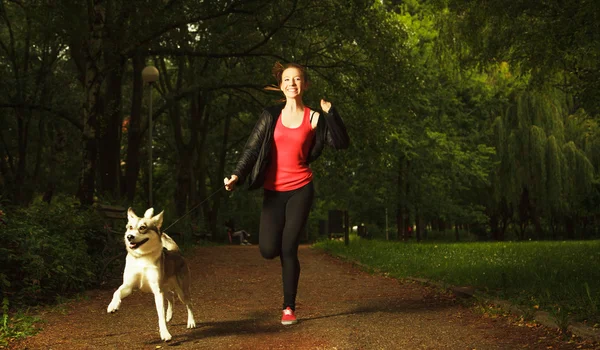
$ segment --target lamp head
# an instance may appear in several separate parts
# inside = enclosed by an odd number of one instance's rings
[[[145,83],[152,83],[158,80],[159,76],[159,72],[157,68],[153,66],[146,66],[142,71],[142,78]]]

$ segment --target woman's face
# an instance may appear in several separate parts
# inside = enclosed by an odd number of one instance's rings
[[[293,98],[301,96],[303,92],[306,87],[306,83],[302,72],[299,68],[291,67],[284,70],[282,74],[282,80],[280,88],[284,94],[287,98]]]

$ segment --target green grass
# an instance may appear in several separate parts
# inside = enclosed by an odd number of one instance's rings
[[[600,241],[536,242],[498,242],[444,243],[408,243],[387,241],[368,240],[353,238],[347,247],[343,242],[326,240],[316,243],[315,247],[350,260],[359,262],[363,265],[387,273],[396,278],[417,277],[459,286],[472,286],[488,295],[509,300],[523,307],[544,309],[552,314],[568,315],[573,321],[586,321],[592,325],[600,323]]]
[[[9,315],[9,305],[8,298],[4,297],[2,301],[2,317],[0,321],[0,347],[6,346],[10,342],[20,338],[24,338],[37,333],[38,329],[35,325],[41,320],[37,317],[27,315],[20,311],[13,315]]]

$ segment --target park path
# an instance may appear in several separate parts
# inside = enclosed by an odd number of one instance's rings
[[[168,327],[174,339],[168,343],[160,341],[153,299],[151,295],[137,292],[125,299],[117,313],[107,314],[106,309],[114,289],[95,290],[87,293],[87,297],[43,313],[43,329],[39,334],[13,345],[14,349],[162,349],[168,348],[181,349],[412,349],[592,349],[592,344],[567,342],[547,328],[519,323],[515,318],[479,313],[474,307],[432,287],[409,281],[401,281],[378,274],[369,274],[352,264],[330,256],[303,244],[299,252],[302,269],[298,295],[297,312],[300,322],[292,326],[280,325],[281,283],[279,260],[262,260],[257,246],[233,246],[197,247],[185,252],[193,275],[192,289],[197,325],[197,329],[187,330],[185,308],[176,301],[173,319]]]

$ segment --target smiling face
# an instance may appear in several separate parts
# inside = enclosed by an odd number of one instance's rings
[[[304,72],[298,68],[294,67],[290,67],[282,71],[280,88],[281,90],[287,98],[292,98],[301,97],[303,93],[307,88],[307,84]]]

